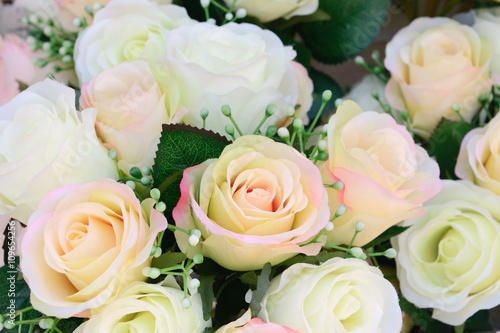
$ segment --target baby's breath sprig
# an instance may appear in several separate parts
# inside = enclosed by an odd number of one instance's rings
[[[204,11],[205,17],[207,22],[216,22],[210,15],[209,6],[213,6],[218,9],[224,13],[224,19],[223,24],[236,21],[236,20],[241,19],[247,16],[247,11],[243,8],[236,9],[234,0],[232,5],[228,7],[221,3],[216,0],[200,0],[200,4]]]
[[[26,40],[33,51],[42,51],[44,55],[34,60],[36,66],[43,68],[50,64],[53,64],[52,71],[56,73],[67,70],[74,70],[73,56],[75,43],[79,33],[88,26],[87,18],[83,17],[76,18],[73,23],[77,29],[74,31],[69,31],[58,24],[51,18],[46,18],[33,14],[22,18],[22,21],[27,27],[28,36]],[[97,3],[92,6],[86,6],[85,11],[92,18],[96,12],[104,7],[102,4]]]
[[[389,81],[390,74],[385,67],[381,58],[379,51],[375,50],[371,55],[371,57],[375,64],[373,65],[369,63],[361,56],[355,57],[354,61],[357,65],[361,67],[376,77],[385,84]]]

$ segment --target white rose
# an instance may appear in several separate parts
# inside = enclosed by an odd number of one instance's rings
[[[318,9],[319,0],[236,0],[238,1],[230,0],[224,0],[227,6],[235,6],[236,9],[243,8],[246,10],[248,15],[258,18],[262,22],[268,22],[283,17],[281,18],[289,19],[294,16],[300,16],[312,14]]]
[[[30,87],[0,108],[0,214],[8,214],[22,222],[26,222],[43,197],[48,191],[66,184],[83,183],[99,178],[118,178],[115,165],[97,139],[94,128],[96,110],[91,108],[78,113],[75,108],[75,94],[73,90],[57,82],[47,79]]]
[[[206,121],[206,128],[225,134],[225,126],[232,123],[220,111],[222,106],[226,104],[231,107],[233,117],[244,134],[252,134],[264,116],[266,108],[271,102],[277,106],[276,111],[263,125],[264,130],[270,125],[283,125],[286,109],[300,105],[296,113],[299,118],[308,110],[312,102],[312,82],[303,66],[293,61],[296,53],[290,46],[285,47],[279,38],[272,32],[251,24],[230,23],[220,27],[207,23],[199,23],[195,25],[181,27],[169,33],[166,40],[168,46],[165,56],[161,56],[166,67],[178,81],[181,97],[181,104],[190,110],[184,120],[193,125],[201,127],[203,123],[199,113],[202,108],[208,108],[210,113]]]
[[[404,225],[411,226],[408,230],[393,239],[393,246],[398,250],[397,263],[397,273],[403,296],[418,307],[425,308],[434,308],[433,317],[447,324],[457,326],[462,324],[478,310],[491,308],[500,304],[500,267],[497,262],[500,251],[500,197],[469,182],[445,180],[441,192],[425,204],[424,208],[426,213],[424,217],[407,220]]]
[[[171,30],[186,24],[191,24],[195,22],[189,18],[185,9],[175,5],[161,5],[144,0],[113,0],[95,15],[93,24],[80,34],[76,42],[74,53],[76,71],[81,84],[85,83],[101,72],[125,61],[135,60],[142,57],[156,58],[159,51],[165,48],[164,39],[166,34]]]
[[[500,76],[500,37],[498,31],[500,28],[500,7],[492,7],[487,9],[482,9],[473,11],[474,15],[474,21],[473,29],[480,35],[487,38],[490,42],[493,47],[493,53],[491,65],[491,71]]]
[[[311,333],[334,332],[338,333],[355,332],[390,333],[399,333],[402,326],[402,315],[398,302],[397,294],[391,283],[383,277],[382,273],[378,268],[368,265],[364,260],[356,259],[333,258],[318,266],[307,264],[294,264],[273,280],[262,301],[262,309],[258,316],[266,321],[288,326],[303,333]]]
[[[129,285],[119,294],[115,300],[107,305],[103,310],[76,329],[74,333],[119,332],[132,332],[159,333],[178,332],[201,333],[207,328],[211,326],[211,322],[203,320],[202,304],[200,295],[196,294],[190,297],[191,306],[187,308],[182,307],[183,291],[177,288],[142,282],[137,282]]]

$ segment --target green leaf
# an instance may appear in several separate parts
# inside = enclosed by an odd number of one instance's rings
[[[165,202],[167,209],[166,213],[170,212],[177,203],[180,197],[180,189],[179,187],[183,172],[186,168],[197,165],[211,158],[215,158],[219,157],[222,151],[230,142],[220,135],[210,131],[201,129],[186,125],[175,124],[177,125],[163,125],[163,129],[155,159],[152,174],[154,181],[153,185],[161,191],[161,201]]]
[[[359,54],[368,46],[378,34],[385,21],[390,2],[389,0],[320,0],[319,9],[327,13],[331,18],[330,20],[304,23],[299,26],[299,32],[307,46],[312,52],[314,57],[320,62],[338,64]]]
[[[152,265],[154,267],[162,268],[166,268],[179,264],[187,258],[185,254],[181,252],[168,252],[161,255],[161,256],[157,258],[153,258]]]
[[[280,38],[285,46],[292,46],[297,53],[297,55],[294,60],[302,64],[305,68],[309,69],[311,61],[311,53],[309,49],[305,47],[302,43],[300,43],[295,40],[289,35],[278,31],[276,33]]]
[[[345,258],[346,254],[345,252],[335,251],[332,252],[324,250],[313,256],[309,256],[301,254],[295,256],[275,266],[278,267],[285,267],[287,268],[295,264],[304,263],[318,265],[332,258],[336,257],[340,257]]]
[[[453,329],[452,327],[436,320],[432,318],[432,309],[422,309],[417,307],[404,298],[405,297],[400,296],[400,306],[403,312],[410,316],[417,326],[425,332],[432,333],[452,333]]]
[[[362,247],[366,249],[367,249],[381,244],[386,241],[390,240],[391,238],[400,234],[409,228],[409,226],[398,226],[396,225],[389,228],[376,238],[364,246]]]
[[[463,122],[459,122],[443,119],[431,137],[427,150],[430,156],[435,156],[436,160],[439,165],[441,173],[440,176],[443,179],[458,179],[454,171],[462,140],[467,133],[475,127],[473,125]]]
[[[253,291],[251,300],[250,304],[250,308],[253,316],[257,316],[261,309],[261,302],[270,284],[270,276],[272,268],[270,263],[266,263],[263,268],[257,282],[257,289]]]
[[[199,291],[202,299],[203,315],[204,320],[210,320],[212,313],[212,307],[215,297],[213,288],[216,276],[214,275],[199,275],[200,284]]]

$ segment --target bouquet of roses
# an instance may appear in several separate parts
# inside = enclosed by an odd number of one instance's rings
[[[359,56],[354,61],[372,73],[345,96],[335,81],[312,67],[310,58],[333,64],[355,57],[374,39],[390,13],[389,1],[290,1],[208,0],[179,2],[138,0],[112,0],[105,3],[60,0],[26,4],[33,13],[23,18],[28,36],[25,42],[10,34],[0,41],[0,141],[0,212],[6,219],[0,307],[0,331],[25,332],[381,332],[478,332],[492,329],[487,310],[500,305],[500,171],[499,99],[497,90],[496,35],[488,32],[500,28],[494,9],[475,10],[473,27],[445,17],[418,17],[388,42],[384,60],[375,52],[372,65]],[[453,1],[444,1],[443,8],[453,9]],[[49,71],[51,78],[38,80]]]

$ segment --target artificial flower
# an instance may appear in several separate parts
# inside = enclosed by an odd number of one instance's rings
[[[0,213],[7,214],[25,223],[47,192],[62,185],[87,182],[104,177],[118,179],[115,164],[108,156],[107,151],[99,142],[94,129],[96,109],[87,109],[77,113],[75,106],[75,91],[50,79],[41,82],[31,86],[0,108]]]
[[[150,199],[140,202],[131,188],[107,178],[79,185],[69,185],[58,188],[48,193],[30,219],[21,244],[21,268],[23,275],[31,290],[31,303],[35,309],[47,315],[65,318],[73,316],[88,317],[99,308],[113,299],[119,291],[132,282],[147,280],[141,269],[150,265],[152,247],[158,233],[167,227],[167,222],[164,216],[153,208],[155,201]]]
[[[331,332],[348,333],[352,332],[399,333],[402,326],[402,316],[396,291],[390,282],[384,278],[382,273],[378,268],[371,266],[365,261],[353,258],[347,259],[333,258],[318,266],[304,263],[292,265],[281,274],[273,279],[262,301],[262,309],[258,316],[264,320],[287,326],[302,333],[313,333]]]
[[[130,332],[159,333],[181,332],[190,333],[203,333],[206,327],[210,327],[210,321],[203,320],[202,306],[200,294],[195,294],[189,298],[190,306],[185,308],[182,304],[185,295],[178,287],[140,282],[135,282],[123,289],[113,302],[109,303],[102,311],[78,327],[74,332],[79,333],[111,332],[124,331]]]
[[[291,147],[262,136],[249,136],[239,137],[234,143],[226,147],[219,158],[209,160],[197,166],[186,169],[181,184],[181,198],[172,213],[177,226],[186,230],[198,228],[201,232],[201,242],[194,248],[189,249],[188,235],[179,231],[175,233],[178,244],[182,251],[193,252],[197,251],[226,268],[239,271],[261,269],[265,263],[277,264],[299,253],[314,255],[321,249],[322,243],[305,244],[316,236],[328,224],[329,212],[327,205],[327,197],[319,171],[314,164]]]
[[[274,112],[261,127],[265,130],[270,125],[282,126],[287,124],[287,110],[297,107],[296,116],[303,117],[312,104],[312,82],[303,66],[293,60],[297,54],[292,47],[284,45],[277,35],[256,25],[231,23],[219,27],[209,23],[200,23],[181,27],[170,32],[165,39],[167,47],[164,55],[160,57],[163,64],[177,81],[180,95],[180,103],[190,111],[184,118],[184,122],[202,128],[203,122],[199,111],[204,108],[210,111],[204,127],[224,135],[226,126],[232,122],[221,113],[222,105],[230,105],[232,116],[243,134],[252,134],[264,117],[266,108],[273,103],[275,107]]]
[[[386,50],[385,66],[391,72],[391,78],[386,87],[386,97],[390,105],[398,111],[407,111],[410,124],[413,132],[428,140],[442,118],[470,121],[479,109],[480,105],[478,98],[490,91],[492,83],[490,76],[490,65],[492,54],[492,48],[486,39],[482,38],[470,27],[459,23],[451,19],[441,17],[433,18],[424,17],[416,19],[409,25],[399,31],[387,45]],[[452,108],[455,104],[459,107],[458,113]]]
[[[330,119],[328,124],[327,143],[329,156],[327,161],[320,167],[325,184],[333,184],[338,181],[342,181],[343,189],[328,188],[330,210],[336,211],[341,204],[348,208],[346,213],[333,221],[335,228],[327,233],[329,242],[337,244],[349,244],[355,232],[357,223],[361,220],[364,224],[364,230],[358,234],[353,244],[360,246],[365,245],[390,227],[406,219],[423,213],[422,204],[440,191],[439,168],[436,162],[430,158],[423,148],[415,144],[410,134],[404,126],[397,124],[391,116],[371,111],[364,112],[355,102],[345,100]]]
[[[500,304],[500,269],[497,255],[500,251],[500,197],[469,182],[444,180],[442,191],[424,205],[425,216],[407,220],[402,225],[411,227],[391,241],[398,252],[396,259],[398,277],[402,294],[408,300],[420,308],[434,308],[432,317],[453,326],[461,325],[478,310],[491,308]]]

